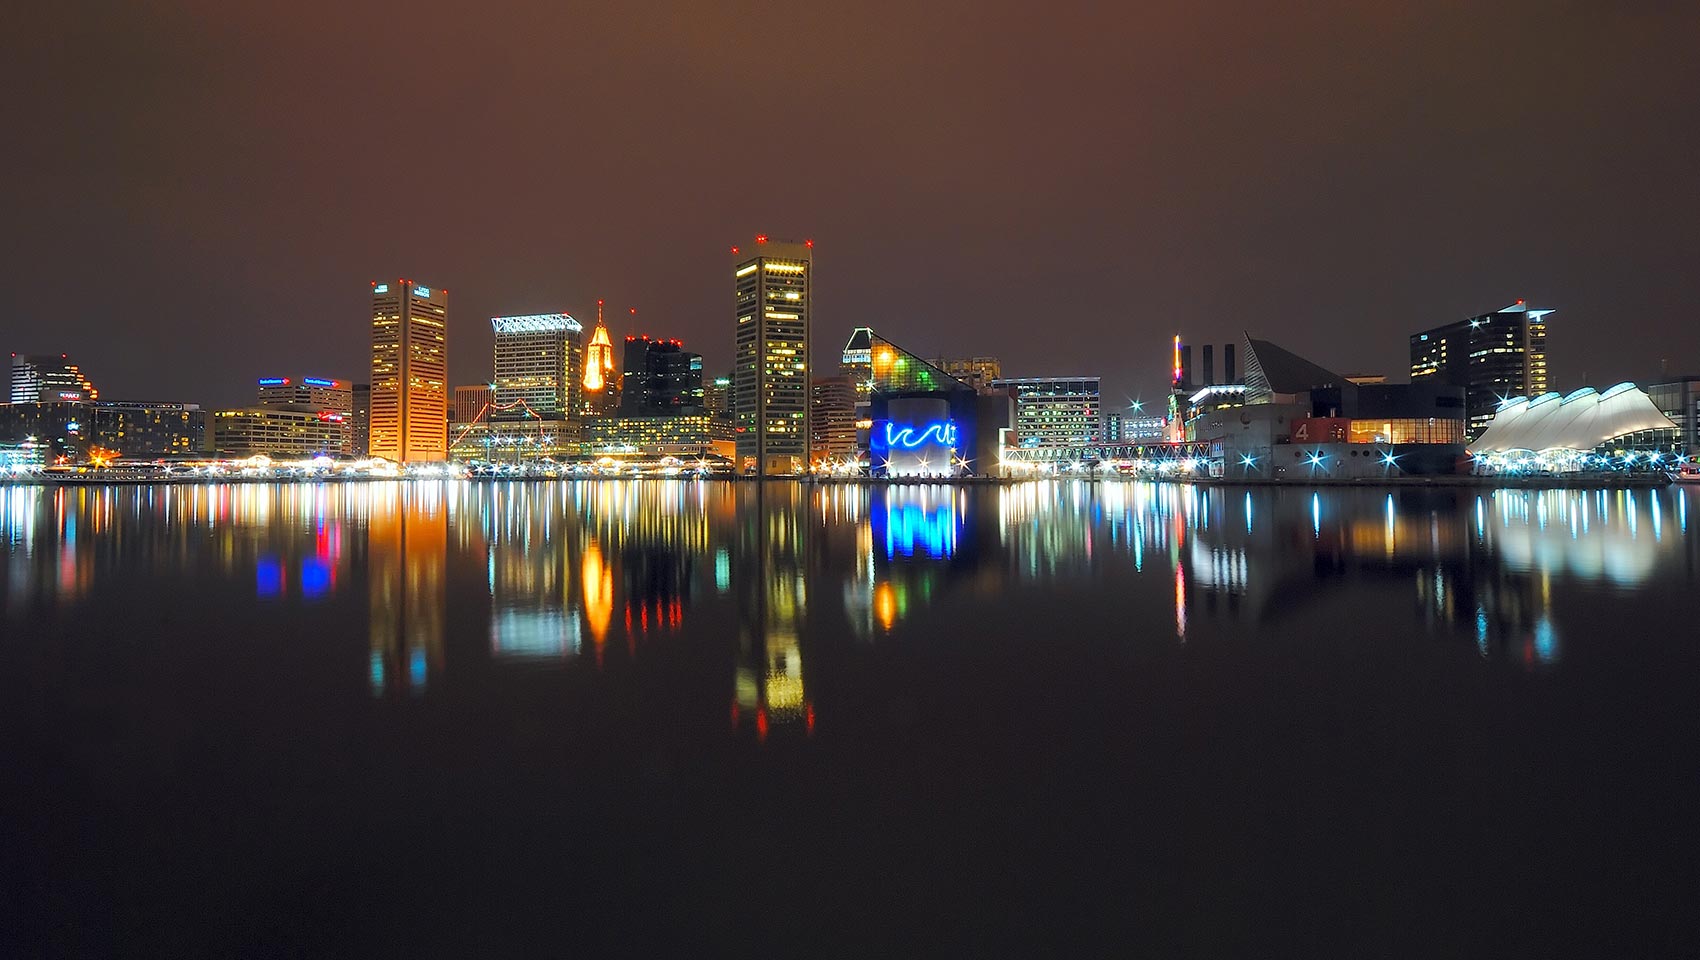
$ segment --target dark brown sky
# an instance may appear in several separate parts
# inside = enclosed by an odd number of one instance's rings
[[[73,351],[109,396],[242,402],[264,372],[358,375],[365,359],[368,280],[403,275],[451,289],[451,370],[457,382],[488,378],[488,315],[563,309],[585,318],[598,298],[640,308],[644,331],[680,337],[723,369],[731,351],[726,247],[759,232],[817,240],[816,351],[835,354],[851,326],[869,323],[914,350],[1001,355],[1010,374],[1103,374],[1108,391],[1155,393],[1171,331],[1220,342],[1247,328],[1340,369],[1402,373],[1408,332],[1526,298],[1551,307],[1553,364],[1561,388],[1656,375],[1659,363],[1700,371],[1700,3],[1686,2],[1121,3],[579,3],[139,2],[12,5],[0,23],[4,251],[0,259],[0,340],[8,351]]]

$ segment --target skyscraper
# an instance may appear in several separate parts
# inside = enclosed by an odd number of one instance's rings
[[[529,416],[548,421],[578,421],[581,402],[582,325],[566,313],[491,318],[495,335],[494,358],[494,406],[492,420],[517,420]]]
[[[99,392],[82,372],[77,364],[69,361],[67,355],[21,355],[14,353],[11,357],[10,401],[14,403],[85,400],[98,400]]]
[[[1100,377],[1073,377],[1069,378],[1032,378],[1004,379],[992,382],[993,389],[1012,391],[1016,402],[1016,431],[1020,446],[1067,446],[1101,441],[1104,425],[1100,411]]]
[[[346,455],[354,453],[353,386],[349,381],[320,377],[266,377],[258,380],[258,402],[260,406],[313,412],[319,416],[320,422],[334,424],[340,435],[338,451]]]
[[[1554,310],[1531,308],[1521,299],[1504,309],[1410,335],[1411,378],[1413,383],[1429,380],[1466,388],[1467,437],[1473,441],[1493,419],[1502,400],[1518,397],[1535,398],[1549,391],[1546,346],[1547,334],[1545,317]]]
[[[404,279],[372,283],[372,375],[369,420],[369,454],[403,463],[443,461],[447,454],[447,408],[448,404],[446,346],[447,291]]]
[[[477,421],[494,398],[494,392],[490,384],[455,385],[452,392],[451,422],[465,424]]]
[[[684,350],[678,339],[654,339],[645,335],[626,337],[619,410],[620,416],[646,416],[702,412],[704,393],[701,355]]]
[[[856,416],[857,393],[851,374],[842,373],[838,375],[816,378],[811,385],[811,460],[824,459],[843,462],[854,459],[858,454]]]
[[[765,235],[758,235],[752,248],[745,252],[733,247],[736,345],[732,403],[736,427],[736,447],[739,466],[763,477],[800,473],[807,466],[810,363],[808,357],[811,312],[812,240],[803,243],[772,241]]]
[[[352,452],[355,456],[364,457],[369,456],[370,436],[370,421],[371,387],[369,383],[354,383],[352,387],[352,411],[351,418]]]
[[[620,379],[616,372],[613,347],[602,314],[604,302],[600,298],[597,302],[597,325],[585,353],[582,385],[585,411],[589,415],[605,416],[612,415],[618,407],[620,392]]]

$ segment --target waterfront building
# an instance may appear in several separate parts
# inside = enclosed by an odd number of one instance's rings
[[[597,324],[585,353],[582,386],[584,412],[591,416],[610,416],[616,412],[620,401],[621,379],[617,371],[612,343],[603,319],[604,300],[598,299],[597,304]]]
[[[348,456],[354,453],[353,409],[354,405],[353,384],[348,381],[331,378],[310,376],[301,378],[279,377],[259,378],[257,399],[260,406],[278,406],[308,409],[333,415],[325,419],[339,425],[343,435],[338,451]]]
[[[529,417],[553,421],[578,419],[581,409],[582,325],[564,312],[521,316],[497,317],[490,319],[495,336],[492,419],[513,420]]]
[[[457,385],[453,390],[453,401],[450,417],[452,423],[465,424],[477,421],[486,408],[494,400],[494,390],[490,384]]]
[[[1550,392],[1547,359],[1547,317],[1554,310],[1533,308],[1521,299],[1506,308],[1410,335],[1411,382],[1430,380],[1466,389],[1467,433],[1472,440],[1480,435],[1505,399],[1521,396],[1537,396]]]
[[[70,361],[67,354],[51,355],[21,355],[14,352],[11,356],[10,402],[15,403],[30,403],[54,401],[99,400],[99,392],[82,372],[78,364]]]
[[[1133,415],[1123,415],[1121,423],[1122,431],[1117,439],[1128,442],[1154,442],[1162,440],[1166,434],[1168,424],[1166,418],[1159,416]]]
[[[1535,469],[1568,472],[1596,467],[1600,459],[1629,457],[1619,462],[1632,466],[1638,453],[1662,456],[1680,451],[1681,429],[1645,392],[1628,382],[1618,384],[1601,393],[1592,388],[1581,388],[1565,396],[1550,392],[1534,398],[1518,397],[1504,401],[1480,437],[1470,444],[1470,452],[1489,469]]]
[[[351,390],[352,398],[351,428],[352,442],[351,452],[354,456],[363,458],[369,455],[371,387],[369,383],[354,383]]]
[[[826,461],[841,463],[855,460],[858,455],[856,412],[857,397],[854,382],[849,374],[841,374],[815,379],[811,387],[811,463]]]
[[[1002,378],[1001,362],[998,358],[988,357],[971,357],[967,358],[940,358],[927,361],[952,377],[974,388],[977,392],[984,393],[990,390],[992,382]]]
[[[203,452],[206,417],[198,404],[59,400],[44,402],[0,404],[0,440],[22,441],[33,436],[59,454],[79,459],[95,446],[127,458],[162,458],[195,456]]]
[[[435,462],[447,458],[447,291],[404,279],[372,283],[371,391],[368,422],[370,455],[398,462]]]
[[[992,389],[1009,391],[1015,399],[1017,443],[1022,446],[1061,446],[1099,442],[1102,438],[1100,377],[1038,377],[994,380],[991,385]]]
[[[1648,385],[1644,390],[1656,407],[1678,427],[1683,450],[1691,456],[1700,455],[1700,376],[1687,376]]]
[[[680,456],[714,454],[730,459],[735,453],[733,428],[729,421],[703,412],[681,414],[599,418],[587,421],[583,427],[581,446],[584,452],[592,454],[611,451]]]
[[[702,359],[700,355],[683,349],[678,339],[655,339],[645,335],[625,337],[619,405],[619,416],[628,417],[702,412],[704,395]]]
[[[214,411],[209,418],[206,448],[215,455],[237,459],[260,455],[278,459],[299,459],[322,456],[334,456],[342,451],[345,437],[343,420],[340,414],[310,406],[290,406],[269,404],[245,408]]]
[[[871,472],[880,476],[938,476],[989,475],[996,471],[1004,447],[1013,444],[1014,405],[1009,392],[990,390],[985,395],[868,328],[857,328],[850,343],[869,352],[869,400],[866,408],[857,406],[858,453],[865,441]]]
[[[733,247],[733,274],[736,360],[732,401],[739,468],[763,476],[799,474],[806,468],[808,457],[809,367],[809,345],[812,303],[812,241],[801,243],[773,241],[761,234],[747,253]]]

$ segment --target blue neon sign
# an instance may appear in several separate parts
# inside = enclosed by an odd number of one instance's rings
[[[955,422],[946,420],[931,423],[922,428],[917,436],[913,427],[898,428],[895,424],[889,421],[885,422],[885,438],[887,448],[917,449],[928,443],[929,437],[933,438],[932,442],[955,449],[957,442],[957,428]]]
[[[303,379],[303,383],[310,386],[325,387],[336,387],[336,381],[320,378],[308,377]]]
[[[414,295],[421,297],[431,297],[431,288],[425,286],[417,285],[414,288]]]
[[[262,378],[257,381],[260,386],[277,386],[286,385],[290,382],[287,378]]]
[[[381,284],[375,284],[372,289],[374,294],[387,294],[390,288],[386,282]]]

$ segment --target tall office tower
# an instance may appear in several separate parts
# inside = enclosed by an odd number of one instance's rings
[[[352,387],[352,411],[351,415],[352,455],[359,457],[369,456],[370,438],[370,421],[371,387],[369,383],[354,383]]]
[[[450,420],[455,423],[470,423],[478,421],[486,406],[494,400],[494,391],[489,383],[454,386]]]
[[[258,380],[258,402],[260,406],[287,408],[315,413],[322,422],[335,424],[340,436],[339,451],[345,455],[354,453],[353,386],[349,381],[319,377],[268,377]]]
[[[597,300],[597,325],[585,353],[582,386],[585,412],[590,415],[601,416],[613,415],[618,408],[621,386],[614,358],[613,346],[603,320],[603,299]]]
[[[621,416],[647,416],[702,412],[704,397],[701,355],[684,350],[678,339],[653,339],[645,335],[626,337],[619,411]]]
[[[811,460],[849,461],[855,458],[858,452],[856,418],[857,394],[851,375],[842,373],[834,376],[816,378],[811,385]]]
[[[446,350],[447,291],[404,279],[372,283],[372,375],[369,414],[369,455],[404,463],[446,460],[448,396]]]
[[[581,402],[582,325],[565,313],[491,318],[495,336],[494,359],[494,404],[491,419],[518,420],[528,416],[550,421],[578,421]]]
[[[84,400],[98,400],[98,391],[75,363],[69,361],[67,355],[23,355],[12,353],[11,362],[10,399],[12,403],[27,403]]]
[[[1100,410],[1100,377],[1075,377],[1071,378],[1026,378],[997,380],[992,385],[993,390],[1012,391],[1016,405],[1016,433],[1020,446],[1067,446],[1100,441],[1104,425]]]
[[[1554,310],[1531,308],[1521,299],[1507,308],[1410,335],[1411,382],[1436,382],[1466,388],[1466,438],[1474,441],[1493,419],[1502,400],[1518,397],[1535,398],[1549,391],[1546,316]]]
[[[736,450],[739,466],[763,477],[799,473],[806,467],[808,457],[809,367],[808,356],[811,314],[812,240],[801,243],[773,241],[761,234],[746,253],[733,247],[736,363],[733,380],[733,409],[736,428]]]
[[[1000,359],[989,357],[971,357],[967,358],[941,358],[927,361],[952,377],[972,387],[979,393],[987,392],[990,382],[1002,378],[1001,363]]]

